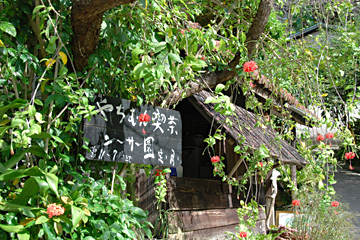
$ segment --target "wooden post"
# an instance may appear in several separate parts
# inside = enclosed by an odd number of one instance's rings
[[[296,165],[291,165],[291,179],[294,184],[294,185],[297,190],[297,174]],[[291,146],[295,148],[296,150],[296,129],[295,126],[292,130],[294,138],[292,142],[291,140]],[[297,191],[296,193],[296,191],[292,191],[292,200],[295,200],[296,198]]]
[[[277,186],[277,179],[281,174],[276,169],[272,169],[267,176],[267,184],[266,203],[266,226],[269,231],[271,225],[275,225],[275,208],[274,208],[276,196],[278,191]]]

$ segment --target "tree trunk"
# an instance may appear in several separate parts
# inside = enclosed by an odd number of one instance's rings
[[[125,4],[134,2],[136,0],[72,0],[73,4],[71,12],[71,21],[73,33],[73,48],[74,64],[77,71],[83,71],[88,64],[88,59],[91,54],[93,54],[97,46],[102,21],[104,12],[115,7]]]

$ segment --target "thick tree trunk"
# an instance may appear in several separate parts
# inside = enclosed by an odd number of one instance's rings
[[[73,33],[73,48],[74,64],[77,71],[83,71],[88,64],[88,59],[90,55],[94,53],[98,42],[102,19],[103,17],[103,13],[108,10],[121,5],[131,3],[136,0],[72,0],[73,4],[71,12],[71,21]]]
[[[229,64],[229,70],[225,70],[217,72],[213,72],[208,74],[202,75],[190,83],[188,88],[184,89],[179,88],[170,93],[163,104],[166,106],[170,106],[177,103],[180,99],[192,96],[194,94],[202,90],[215,87],[217,84],[225,82],[235,77],[236,73],[235,68],[239,63],[240,57],[240,53],[238,52],[233,60]],[[248,52],[249,58],[253,53],[256,47],[257,42],[264,31],[267,22],[272,9],[272,0],[261,0],[256,15],[248,32],[246,35],[246,45]]]

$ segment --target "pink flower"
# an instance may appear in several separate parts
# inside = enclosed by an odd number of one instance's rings
[[[250,87],[255,88],[253,87],[257,87],[255,86],[257,85],[252,82],[250,82]]]
[[[47,207],[47,214],[49,214],[49,218],[52,218],[54,216],[59,216],[64,214],[65,210],[65,208],[60,206],[62,205],[60,204],[58,205],[55,203],[51,204],[50,203]]]
[[[211,162],[214,163],[219,162],[220,161],[220,157],[218,156],[214,156],[211,158]]]
[[[247,232],[240,232],[239,235],[240,238],[246,238],[247,236]]]
[[[326,139],[330,139],[334,137],[334,134],[330,132],[325,134]]]
[[[292,203],[293,206],[300,206],[300,200],[293,200]]]
[[[149,122],[151,118],[150,117],[148,114],[140,114],[139,118],[139,122]]]
[[[324,140],[324,136],[319,134],[317,137],[317,141],[323,141]]]
[[[243,67],[243,71],[246,72],[252,72],[256,70],[257,68],[258,70],[258,67],[255,61],[250,61],[245,63],[244,63]]]
[[[338,201],[334,201],[332,202],[331,203],[332,207],[338,207],[339,206],[339,202]]]

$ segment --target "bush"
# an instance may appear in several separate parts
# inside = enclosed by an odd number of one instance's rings
[[[294,218],[291,226],[298,231],[295,233],[296,239],[353,239],[355,227],[354,222],[356,221],[355,214],[348,211],[349,209],[347,204],[336,201],[323,192],[316,191],[312,192],[304,192],[299,194],[300,206],[293,206],[294,210]]]

